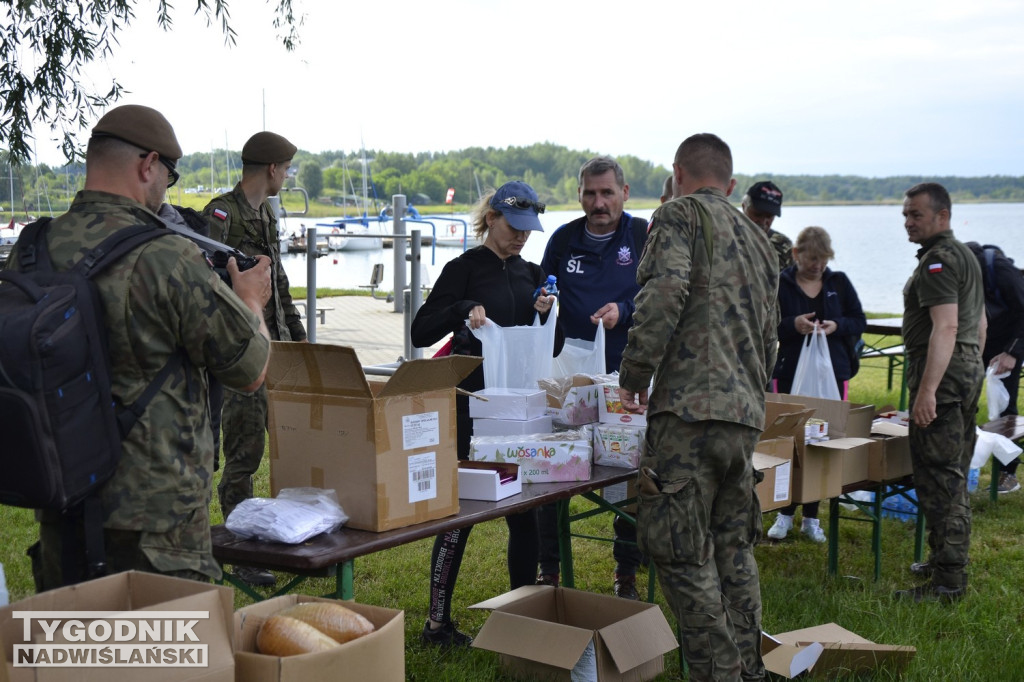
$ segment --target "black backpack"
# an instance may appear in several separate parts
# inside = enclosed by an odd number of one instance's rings
[[[168,377],[185,362],[181,353],[175,354],[133,405],[119,410],[111,395],[110,364],[102,301],[92,279],[117,260],[148,241],[172,233],[159,226],[139,225],[122,229],[85,254],[69,272],[55,272],[46,244],[45,234],[48,217],[26,226],[16,247],[18,271],[0,271],[0,432],[3,436],[0,452],[0,504],[61,512],[65,517],[85,518],[87,578],[106,572],[102,544],[102,513],[96,492],[115,472],[121,453],[121,442]],[[84,576],[67,574],[69,563],[65,561],[65,582],[75,582]]]

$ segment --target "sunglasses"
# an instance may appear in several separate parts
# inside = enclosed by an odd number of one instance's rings
[[[172,163],[158,154],[158,161],[168,169],[168,180],[167,187],[170,188],[176,184],[180,178],[180,174],[176,170]],[[138,155],[140,159],[148,157],[149,152]]]
[[[501,200],[497,203],[503,203],[509,206],[521,209],[534,209],[539,214],[545,213],[546,204],[538,201],[534,201],[518,197],[508,197]]]

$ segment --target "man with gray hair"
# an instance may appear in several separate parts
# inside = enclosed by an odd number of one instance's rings
[[[547,243],[541,265],[544,273],[558,277],[560,321],[566,337],[593,341],[599,323],[605,328],[605,369],[609,372],[618,370],[634,308],[633,300],[639,288],[636,282],[636,272],[646,239],[647,221],[624,212],[623,207],[629,196],[629,188],[620,165],[610,156],[598,156],[585,162],[578,173],[578,197],[585,215],[558,228]],[[633,524],[617,516],[613,522],[616,540],[613,547],[616,564],[613,588],[617,596],[638,600],[634,579],[642,557],[635,546],[636,534]],[[541,545],[539,583],[558,584],[559,560],[553,515],[554,504],[540,510]]]

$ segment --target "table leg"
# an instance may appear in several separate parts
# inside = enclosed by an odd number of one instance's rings
[[[838,569],[838,540],[840,500],[838,496],[829,500],[829,507],[830,511],[829,522],[827,566],[828,574],[833,577],[837,575]]]
[[[574,588],[574,571],[571,538],[569,499],[564,499],[557,502],[557,518],[561,574],[561,584],[569,588]]]
[[[354,599],[354,588],[353,584],[354,570],[354,560],[350,560],[342,563],[337,569],[336,584],[336,591],[339,599],[346,600],[350,600]]]
[[[1000,462],[994,455],[991,457],[992,461],[992,475],[990,485],[990,500],[992,503],[996,503],[998,499],[998,487],[1000,472]]]

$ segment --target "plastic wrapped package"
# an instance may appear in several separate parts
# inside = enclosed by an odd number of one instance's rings
[[[251,498],[243,501],[231,512],[225,524],[228,529],[240,537],[293,544],[298,544],[321,533],[335,531],[348,521],[348,517],[338,502],[335,491],[315,488],[286,488],[281,490],[277,498]]]

